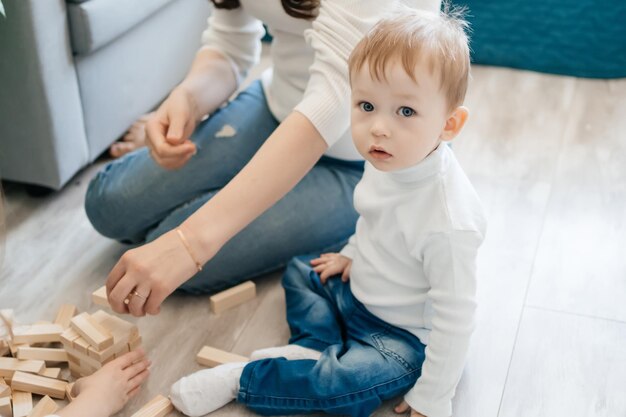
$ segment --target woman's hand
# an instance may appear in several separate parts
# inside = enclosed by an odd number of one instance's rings
[[[185,165],[196,152],[196,145],[189,139],[197,124],[196,107],[193,97],[185,88],[179,86],[172,91],[168,97],[146,123],[146,143],[155,162],[165,169],[178,169]]]
[[[129,250],[123,255],[111,271],[106,282],[108,300],[113,310],[119,314],[129,313],[137,317],[143,316],[147,313],[154,315],[159,313],[161,304],[165,298],[197,272],[197,266],[175,230],[166,233],[154,241],[137,248]]]
[[[394,410],[397,414],[401,414],[406,413],[409,409],[410,411],[410,417],[427,417],[422,414],[412,409],[406,401],[403,401],[395,407]]]
[[[349,278],[352,261],[351,259],[337,253],[327,253],[320,256],[320,257],[312,260],[310,264],[314,267],[313,270],[320,275],[321,284],[325,284],[328,278],[340,274],[343,282],[347,282]]]

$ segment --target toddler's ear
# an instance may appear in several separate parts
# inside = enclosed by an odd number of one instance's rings
[[[469,112],[467,108],[463,106],[458,106],[452,113],[448,118],[444,127],[440,135],[440,139],[443,141],[450,141],[455,138],[462,129],[466,122],[469,116]]]

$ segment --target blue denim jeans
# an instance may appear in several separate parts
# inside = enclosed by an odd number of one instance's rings
[[[287,318],[292,335],[290,343],[322,351],[321,359],[317,360],[287,360],[283,358],[265,359],[249,363],[244,369],[240,381],[240,389],[237,400],[258,413],[265,415],[274,415],[319,412],[365,417],[370,415],[384,400],[406,393],[418,379],[425,356],[425,347],[416,336],[404,330],[392,326],[371,314],[351,293],[349,282],[344,284],[338,276],[330,279],[323,285],[308,263],[314,256],[296,258],[288,264],[283,280],[287,306]]]
[[[86,195],[85,206],[87,215],[96,230],[103,235],[126,243],[139,244],[152,241],[164,233],[176,227],[210,199],[233,178],[250,159],[279,124],[268,108],[261,84],[258,80],[198,126],[190,139],[197,145],[198,153],[181,169],[174,171],[164,170],[153,161],[145,147],[109,164],[91,181]],[[248,279],[282,267],[296,254],[340,249],[354,231],[357,215],[352,204],[353,191],[362,174],[363,162],[350,162],[322,157],[310,172],[283,198],[228,242],[214,258],[209,261],[201,271],[183,285],[180,289],[194,293],[214,292]],[[223,138],[215,135],[229,124],[236,133],[232,136]]]

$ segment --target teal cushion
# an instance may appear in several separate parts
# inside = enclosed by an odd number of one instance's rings
[[[467,6],[469,10],[467,18],[472,28],[471,41],[472,61],[479,64],[504,66],[550,73],[597,78],[609,78],[626,77],[626,0],[455,0],[454,4]]]

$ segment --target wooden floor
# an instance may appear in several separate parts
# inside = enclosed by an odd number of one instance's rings
[[[466,368],[454,401],[455,417],[626,417],[626,80],[585,80],[497,68],[475,67],[467,103],[472,115],[467,127],[453,147],[483,200],[489,220],[488,236],[480,253],[479,266],[480,277],[478,322]],[[98,235],[88,223],[82,206],[86,185],[102,164],[84,170],[63,191],[42,199],[30,198],[19,185],[5,184],[8,234],[0,290],[0,307],[15,308],[18,320],[24,323],[51,318],[61,303],[75,303],[81,311],[96,311],[88,295],[102,283],[125,247]],[[259,290],[257,299],[218,317],[209,312],[208,297],[171,296],[158,316],[137,320],[145,345],[154,364],[151,378],[138,398],[134,399],[119,416],[129,416],[157,393],[167,394],[172,383],[185,374],[201,368],[193,361],[197,351],[206,344],[245,355],[257,348],[287,343],[288,335],[278,272],[257,281]],[[253,416],[244,407],[232,404],[212,415],[221,416]],[[378,409],[376,416],[394,416],[391,402]]]

